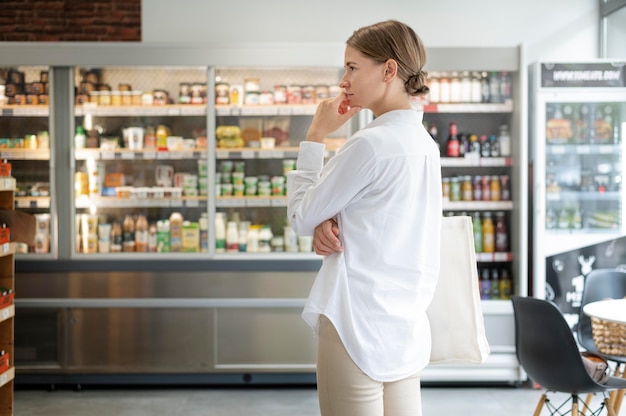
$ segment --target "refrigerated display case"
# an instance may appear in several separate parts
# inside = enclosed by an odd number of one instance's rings
[[[17,180],[15,203],[16,209],[33,214],[37,220],[37,232],[35,241],[32,245],[20,244],[18,248],[19,256],[26,255],[30,257],[52,257],[56,252],[54,196],[54,160],[51,156],[51,150],[49,98],[49,67],[36,65],[0,68],[0,159],[7,161],[11,166],[13,175]]]
[[[208,171],[206,82],[207,67],[104,67],[104,68],[75,68],[75,133],[73,139],[75,228],[73,233],[75,253],[105,255],[143,253],[195,253],[208,252],[208,236],[207,197]]]
[[[533,195],[533,295],[540,297],[554,298],[554,290],[546,283],[547,257],[619,238],[626,232],[623,178],[625,159],[624,139],[626,131],[626,63],[611,61],[593,61],[589,62],[556,63],[540,62],[532,65],[531,104]],[[592,266],[581,263],[581,276],[589,272]]]
[[[254,62],[240,54],[224,54],[223,49],[166,50],[137,46],[131,57],[125,48],[103,46],[97,53],[77,44],[75,58],[59,63],[56,55],[43,50],[39,59],[50,60],[55,89],[51,107],[55,140],[57,191],[58,252],[54,259],[18,260],[18,321],[16,339],[17,382],[84,383],[90,382],[239,383],[272,381],[314,381],[315,340],[299,316],[321,260],[308,247],[297,247],[286,233],[286,198],[279,178],[294,165],[298,141],[304,137],[316,103],[276,103],[276,85],[306,98],[305,91],[335,87],[341,75],[342,44],[333,59],[319,60],[319,50],[289,50],[277,59],[274,47],[253,52]],[[506,48],[431,48],[428,71],[474,71],[505,72],[511,76],[512,101],[499,103],[426,103],[426,122],[439,124],[441,131],[453,120],[466,132],[494,134],[504,122],[510,127],[511,156],[477,158],[442,158],[445,174],[509,178],[510,198],[503,201],[446,201],[445,213],[503,213],[510,238],[504,251],[478,254],[480,269],[506,269],[512,279],[512,293],[526,294],[526,159],[525,135],[526,81],[523,47]],[[130,251],[117,253],[99,251],[97,225],[123,221],[127,216],[144,215],[150,224],[167,218],[177,211],[192,223],[207,215],[207,252],[185,253],[144,252]],[[493,354],[483,366],[438,365],[425,369],[424,382],[519,382],[524,376],[515,358],[512,307],[507,299],[490,299],[483,302],[486,330]],[[157,178],[167,178],[178,173],[200,174],[206,164],[206,196],[156,197],[136,188],[158,188]],[[250,250],[249,240],[223,252],[217,225],[220,221],[245,224],[248,230],[270,228],[270,253]],[[146,149],[146,129],[164,124],[171,128],[171,136],[196,139],[194,149]],[[181,83],[206,83],[206,104],[180,103]],[[368,121],[364,110],[359,118],[327,139],[329,158],[351,132]],[[144,128],[143,149],[123,143],[128,128]],[[95,72],[99,78],[93,84],[109,84],[108,94],[84,94]],[[133,91],[152,92],[152,104],[132,105]],[[155,104],[154,89],[167,91],[171,104]],[[195,131],[206,129],[206,150],[199,149]],[[130,84],[131,106],[113,103],[128,98],[120,84]],[[246,177],[256,178],[256,193],[246,195]],[[270,182],[269,195],[258,192],[260,179]],[[240,175],[235,175],[239,194],[235,195],[234,170],[243,170],[243,196]],[[163,175],[155,173],[159,165],[171,165]],[[274,105],[267,101],[270,90],[274,92]]]

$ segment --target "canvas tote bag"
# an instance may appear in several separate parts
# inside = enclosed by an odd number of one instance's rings
[[[451,363],[480,364],[486,360],[490,352],[485,332],[479,289],[478,275],[471,217],[467,216],[442,217],[441,242],[441,263],[440,274],[433,300],[427,310],[431,328],[432,345],[430,360],[430,364]]]

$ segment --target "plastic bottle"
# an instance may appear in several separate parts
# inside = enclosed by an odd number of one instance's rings
[[[475,252],[480,254],[483,250],[483,244],[482,239],[483,235],[481,217],[479,212],[475,212],[472,217],[473,233],[474,236]]]
[[[215,249],[216,253],[224,253],[226,250],[226,233],[225,214],[218,211],[215,215]]]
[[[263,225],[259,233],[258,240],[258,244],[259,252],[271,252],[271,240],[273,236],[271,229],[268,225]]]
[[[449,134],[447,142],[447,151],[446,153],[447,157],[459,157],[460,153],[460,142],[458,136],[458,131],[456,122],[451,122],[449,126]]]
[[[243,221],[239,223],[238,230],[238,251],[241,252],[247,252],[248,232],[250,227],[250,223],[246,221]]]
[[[496,213],[495,238],[495,252],[508,252],[509,238],[505,218],[505,213],[500,211]]]
[[[492,218],[492,214],[489,212],[485,212],[483,215],[483,252],[487,253],[491,253],[495,252],[495,229]]]
[[[491,103],[502,103],[502,97],[500,93],[500,78],[497,72],[491,72],[489,76],[489,92],[490,96],[489,101]]]
[[[500,177],[497,175],[492,175],[490,178],[490,184],[491,200],[494,201],[500,201],[501,199],[501,186]]]
[[[135,222],[132,215],[129,214],[125,216],[123,223],[123,228],[122,243],[133,242],[135,241]]]
[[[170,222],[170,248],[171,252],[182,252],[182,229],[184,220],[182,214],[177,212],[173,212],[170,216],[169,220]]]
[[[258,252],[259,250],[259,227],[257,226],[250,226],[248,231],[247,238],[247,244],[246,251],[249,252]]]
[[[482,102],[482,95],[481,78],[479,72],[473,72],[471,80],[471,96],[470,101],[473,103],[478,103]]]
[[[486,135],[481,135],[480,139],[481,151],[481,157],[490,157],[491,155],[491,144],[488,139]]]
[[[510,299],[512,287],[512,282],[511,278],[507,269],[502,269],[500,275],[500,279],[499,283],[500,289],[500,299],[506,300]]]
[[[509,157],[511,154],[511,140],[508,125],[506,124],[502,124],[499,129],[499,134],[498,139],[500,154],[503,157]]]
[[[439,76],[437,73],[433,73],[429,79],[428,84],[429,90],[429,99],[431,103],[438,103],[440,100],[440,87]]]
[[[480,278],[480,289],[481,299],[486,300],[491,299],[491,285],[490,272],[488,268],[482,270]]]
[[[458,72],[452,72],[450,79],[450,102],[455,103],[461,103],[461,81]]]
[[[74,139],[74,145],[75,149],[82,149],[86,147],[86,143],[87,139],[86,133],[83,127],[81,126],[77,126],[76,129]]]
[[[500,299],[501,296],[500,291],[500,273],[499,269],[495,268],[491,270],[491,281],[490,288],[491,292],[490,297],[492,299]]]
[[[444,73],[441,74],[439,81],[440,89],[440,93],[439,102],[442,103],[449,103],[450,101],[450,79],[448,78],[448,74],[444,72]]]
[[[237,227],[237,223],[234,221],[230,221],[227,223],[226,234],[226,252],[234,253],[239,251],[239,236]]]
[[[207,213],[202,213],[199,220],[200,236],[200,252],[208,252],[208,217]]]
[[[170,239],[170,224],[168,219],[162,219],[157,222],[156,230],[157,236],[157,252],[171,252]]]
[[[119,222],[113,222],[111,230],[111,241],[110,252],[121,252],[122,248],[123,238],[122,227]]]
[[[155,224],[150,224],[148,230],[148,252],[156,252],[157,250],[157,229]]]
[[[467,103],[471,102],[472,96],[472,83],[469,71],[464,71],[461,76],[460,87],[460,102]]]
[[[137,218],[135,225],[135,251],[140,252],[147,252],[149,239],[148,222],[145,216],[140,214]]]
[[[462,200],[465,201],[472,201],[473,199],[473,192],[472,179],[470,175],[466,175],[464,176],[463,177],[463,181],[461,187]]]

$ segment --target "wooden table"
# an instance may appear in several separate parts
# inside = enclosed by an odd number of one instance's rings
[[[626,299],[607,299],[586,304],[583,308],[583,312],[590,317],[595,317],[607,321],[626,324]]]
[[[626,298],[622,299],[608,299],[589,303],[583,306],[583,311],[587,316],[598,318],[603,320],[620,324],[626,324]],[[619,414],[620,409],[626,390],[622,389],[611,393],[610,400],[616,413]],[[619,376],[619,370],[622,366],[618,363],[615,376]],[[624,369],[621,374],[623,378],[626,378],[626,369]]]

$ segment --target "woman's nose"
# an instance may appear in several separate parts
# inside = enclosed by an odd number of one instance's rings
[[[340,84],[339,85],[340,88],[348,88],[349,84],[348,81],[344,80],[341,80]]]

